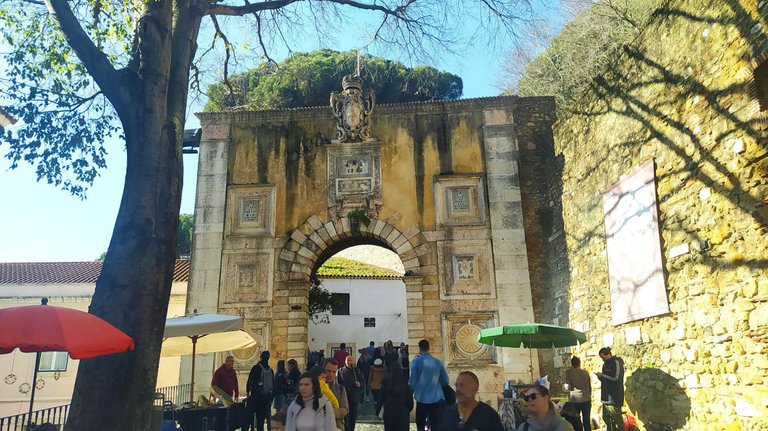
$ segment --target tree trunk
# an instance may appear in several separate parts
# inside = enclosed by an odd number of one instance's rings
[[[148,90],[145,102],[136,108],[136,121],[124,128],[127,152],[127,170],[121,204],[106,258],[89,311],[113,324],[135,339],[135,351],[81,361],[75,387],[68,429],[83,431],[96,430],[148,430],[160,351],[172,281],[183,174],[181,150],[182,130],[177,130],[176,122],[168,119],[164,111],[165,100],[152,100],[153,91]]]
[[[89,312],[106,320],[134,338],[135,351],[86,360],[80,363],[67,429],[80,431],[103,430],[147,431],[150,427],[151,409],[174,267],[183,175],[182,146],[191,61],[194,57],[202,9],[208,3],[176,0],[145,3],[141,24],[137,28],[137,69],[120,83],[128,86],[129,99],[110,100],[119,113],[126,141],[127,170],[121,203],[110,244]]]

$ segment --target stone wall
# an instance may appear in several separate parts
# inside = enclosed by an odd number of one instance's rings
[[[574,350],[588,371],[599,371],[598,349],[607,344],[626,361],[627,407],[650,429],[689,429],[768,430],[768,167],[765,113],[760,111],[752,75],[768,51],[766,1],[673,0],[658,10],[638,39],[629,44],[610,67],[554,126],[555,151],[546,168],[556,180],[549,183],[552,231],[544,251],[549,289],[538,292],[542,318],[566,322],[587,332],[589,342]],[[612,326],[601,193],[650,158],[654,159],[664,274],[671,313],[616,326]],[[565,370],[554,366],[568,358],[568,354],[545,362],[543,371],[561,379]],[[640,329],[641,341],[630,344],[626,333]],[[566,306],[558,306],[558,297],[568,297]]]

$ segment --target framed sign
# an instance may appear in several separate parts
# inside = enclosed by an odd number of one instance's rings
[[[612,323],[616,325],[649,317],[668,313],[669,309],[663,273],[658,221],[654,166],[653,160],[649,160],[634,172],[611,187],[603,193],[606,240],[612,316]]]

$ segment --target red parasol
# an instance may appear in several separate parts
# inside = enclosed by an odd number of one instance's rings
[[[37,352],[30,404],[29,417],[30,421],[34,399],[37,376],[40,359],[40,352],[65,351],[74,359],[84,359],[121,352],[134,348],[133,339],[105,321],[91,314],[78,310],[47,305],[48,299],[43,297],[42,305],[14,307],[0,309],[0,328],[7,328],[0,332],[0,354],[10,353],[17,348],[24,353]]]

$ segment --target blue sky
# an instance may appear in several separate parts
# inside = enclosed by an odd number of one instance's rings
[[[14,170],[9,169],[10,163],[5,159],[0,159],[0,262],[86,261],[95,259],[107,249],[120,202],[125,172],[125,161],[121,142],[115,140],[105,144],[109,153],[107,158],[108,168],[102,172],[88,192],[86,200],[81,200],[51,185],[35,180],[34,168],[25,164]],[[441,58],[431,65],[462,76],[464,86],[464,98],[491,96],[499,94],[499,90],[494,86],[499,82],[502,71],[502,47],[491,50],[484,46],[475,46],[455,58]],[[197,162],[197,155],[186,155],[184,186],[181,213],[193,213]],[[197,120],[191,116],[187,122],[186,128],[197,127]],[[299,46],[299,50],[312,50],[318,46]],[[347,49],[351,47],[335,45],[334,49]],[[201,107],[195,106],[192,111],[200,111]],[[0,154],[6,153],[0,147]]]

